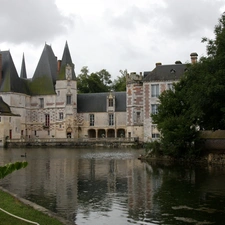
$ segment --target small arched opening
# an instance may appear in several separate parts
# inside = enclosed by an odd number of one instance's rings
[[[91,138],[96,138],[96,131],[94,129],[90,129],[89,131],[88,129],[88,137]]]
[[[106,137],[106,133],[104,129],[99,129],[98,132],[98,138],[105,138]]]
[[[115,130],[113,129],[109,129],[107,132],[107,137],[110,138],[114,138],[115,136]]]
[[[70,127],[68,127],[66,131],[66,134],[67,138],[71,138],[72,136],[72,128]]]
[[[117,132],[117,137],[120,138],[125,138],[125,129],[118,129]]]

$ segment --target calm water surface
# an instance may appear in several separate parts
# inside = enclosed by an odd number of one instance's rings
[[[181,224],[225,224],[225,168],[221,167],[199,166],[197,167],[160,164],[155,162],[149,163],[143,163],[137,159],[137,156],[144,152],[140,150],[122,149],[69,149],[65,148],[55,149],[8,149],[6,150],[0,149],[0,166],[10,162],[20,161],[23,160],[20,156],[26,151],[27,155],[26,159],[29,164],[27,168],[17,171],[0,181],[0,185],[24,198],[43,206],[53,211],[78,225],[124,225],[139,224],[143,225],[152,224],[163,224],[168,225]]]

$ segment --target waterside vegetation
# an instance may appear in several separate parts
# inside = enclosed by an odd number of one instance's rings
[[[146,146],[147,151],[147,155],[162,155],[174,158],[198,158],[201,154],[201,149],[202,143],[201,132],[205,130],[225,130],[225,50],[225,14],[224,12],[214,30],[215,39],[202,38],[202,42],[206,44],[206,50],[207,56],[201,57],[199,61],[194,64],[188,65],[186,71],[180,81],[174,85],[173,90],[164,91],[159,98],[159,105],[157,114],[152,115],[153,121],[157,126],[161,134],[160,140],[150,143]]]

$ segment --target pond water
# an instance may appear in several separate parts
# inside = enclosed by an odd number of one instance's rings
[[[28,167],[15,172],[0,181],[0,185],[24,198],[43,206],[78,225],[124,225],[139,224],[143,225],[152,224],[196,224],[200,225],[205,224],[223,224],[225,220],[225,168],[223,167],[173,165],[169,164],[152,162],[150,163],[144,163],[137,159],[138,155],[144,152],[142,150],[128,149],[102,149],[36,148],[31,149],[0,149],[0,166],[10,162],[22,161],[21,155],[26,151],[27,155]]]

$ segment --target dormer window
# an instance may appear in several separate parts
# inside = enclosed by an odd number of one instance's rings
[[[107,111],[111,111],[111,112],[115,111],[115,95],[114,95],[110,92],[108,96],[107,97]]]
[[[173,69],[171,69],[170,72],[172,74],[174,74],[176,71]]]
[[[72,69],[70,65],[68,64],[67,63],[65,74],[66,72],[66,78],[68,81],[72,79]]]
[[[108,101],[108,105],[109,107],[113,107],[113,99],[111,97]]]

